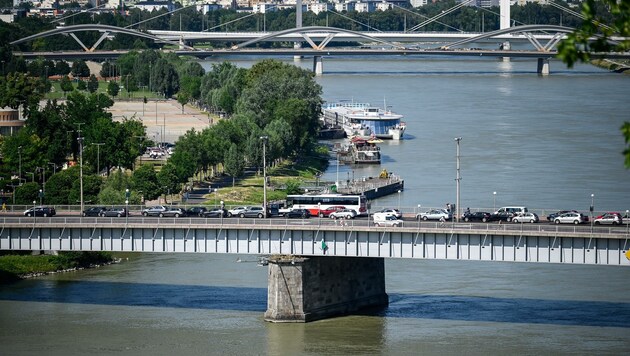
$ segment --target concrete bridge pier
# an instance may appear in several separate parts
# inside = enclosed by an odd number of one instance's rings
[[[368,307],[384,306],[388,304],[388,297],[385,290],[384,258],[348,257],[330,257],[318,256],[306,257],[287,255],[279,255],[270,257],[268,268],[268,301],[267,310],[264,315],[265,320],[273,322],[307,322],[330,317],[349,314]]]
[[[315,74],[316,75],[322,75],[323,73],[323,60],[322,56],[314,56],[313,59],[313,71]]]
[[[538,58],[537,67],[537,73],[540,75],[548,75],[550,74],[549,67],[549,59],[547,58]]]

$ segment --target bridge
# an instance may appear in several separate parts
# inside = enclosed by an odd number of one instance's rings
[[[337,221],[317,218],[300,220],[280,219],[251,219],[153,218],[17,217],[4,217],[0,230],[0,250],[107,251],[120,252],[249,254],[268,257],[269,273],[268,308],[264,318],[277,322],[304,322],[352,312],[364,307],[386,304],[384,258],[433,259],[447,259],[467,261],[490,261],[630,266],[630,235],[627,225],[607,227],[565,226],[542,224],[482,224],[405,221],[404,227],[374,227],[366,220]]]

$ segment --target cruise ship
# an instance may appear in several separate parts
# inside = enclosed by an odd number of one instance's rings
[[[348,137],[374,138],[399,140],[402,139],[406,126],[401,120],[403,116],[381,108],[373,106],[367,103],[347,102],[325,104],[322,108],[322,118],[325,125],[332,126],[337,125],[343,127]]]

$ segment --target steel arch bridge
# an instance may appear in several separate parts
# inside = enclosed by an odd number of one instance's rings
[[[324,50],[327,45],[336,38],[343,37],[342,41],[348,41],[349,37],[386,45],[396,49],[408,49],[402,42],[414,43],[422,39],[423,34],[393,33],[384,33],[368,34],[356,31],[324,26],[309,26],[307,27],[295,28],[279,31],[244,41],[231,47],[232,50],[238,50],[256,43],[268,41],[276,41],[284,36],[295,34],[309,44],[313,50]],[[11,42],[12,45],[18,44],[36,39],[59,34],[67,34],[73,37],[86,52],[94,52],[99,45],[112,33],[122,33],[151,40],[155,42],[177,45],[181,49],[196,50],[191,46],[185,44],[186,39],[183,34],[179,41],[164,38],[159,35],[153,35],[130,29],[107,25],[93,24],[82,24],[62,27],[36,34]],[[563,36],[574,31],[574,28],[552,25],[522,25],[476,35],[459,35],[466,38],[454,41],[441,47],[446,49],[490,38],[500,38],[509,41],[511,37],[505,35],[522,35],[540,52],[550,52]],[[89,48],[78,39],[74,32],[96,31],[103,32],[102,36]],[[312,34],[320,34],[323,38],[319,44],[315,43]],[[549,39],[544,45],[540,43],[539,38]],[[541,36],[540,32],[550,32]],[[296,41],[296,39],[287,40],[285,41]]]
[[[183,47],[187,49],[194,50],[194,48],[181,43],[163,39],[153,35],[130,29],[107,25],[93,24],[82,24],[80,25],[76,25],[60,27],[33,35],[12,42],[9,44],[14,45],[30,41],[35,39],[42,38],[59,34],[68,34],[77,41],[82,48],[87,52],[93,52],[100,44],[104,40],[112,33],[121,33],[152,40],[156,42],[171,44]],[[84,32],[87,31],[96,31],[103,32],[103,35],[89,48],[79,39],[76,37],[75,32]]]

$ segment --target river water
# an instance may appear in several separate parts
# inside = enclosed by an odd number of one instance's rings
[[[0,355],[40,354],[63,355],[108,354],[133,355],[211,354],[244,355],[439,354],[622,354],[630,350],[630,269],[614,267],[459,261],[386,260],[386,272],[390,306],[382,311],[303,324],[273,324],[262,321],[266,305],[267,269],[256,265],[256,256],[173,254],[132,254],[122,263],[98,269],[47,276],[0,287]],[[583,65],[569,71],[560,63],[552,61],[550,77],[537,77],[534,61],[478,59],[439,59],[379,58],[358,59],[325,58],[323,76],[318,78],[326,100],[352,99],[382,105],[383,101],[405,116],[408,127],[405,141],[383,143],[384,167],[405,178],[405,191],[378,201],[379,205],[400,205],[405,208],[438,206],[455,201],[455,137],[461,136],[462,206],[524,205],[533,208],[574,208],[587,211],[594,193],[595,210],[624,210],[630,208],[629,172],[623,168],[621,123],[630,119],[630,78]],[[381,167],[340,166],[339,178],[377,175]],[[334,181],[338,172],[334,164],[323,178]],[[238,59],[237,65],[252,66],[254,59]],[[310,69],[311,61],[305,60],[299,64]]]

